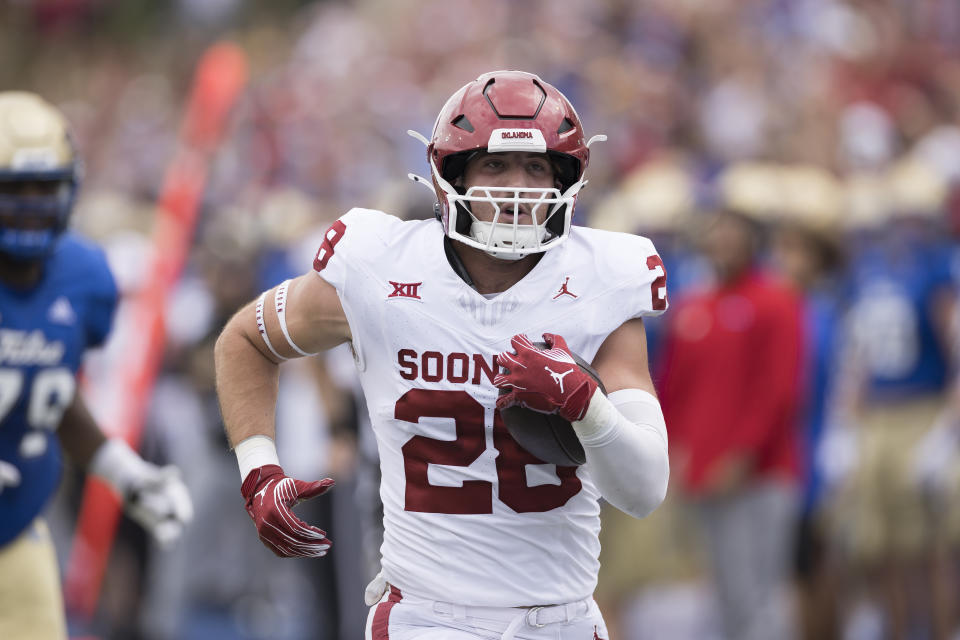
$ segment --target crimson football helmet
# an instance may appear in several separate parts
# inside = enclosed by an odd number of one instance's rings
[[[432,188],[437,198],[437,216],[449,237],[503,259],[513,259],[559,246],[569,234],[577,194],[586,182],[583,178],[589,159],[589,147],[594,141],[605,140],[606,136],[595,136],[587,141],[579,118],[573,106],[561,92],[534,74],[518,71],[495,71],[482,75],[453,94],[440,111],[429,140],[415,132],[408,132],[426,145],[433,181],[411,174],[410,178]],[[547,153],[554,167],[559,188],[516,188],[474,186],[468,189],[454,186],[472,155],[484,150],[490,153],[517,151]],[[472,202],[487,202],[494,206],[493,222],[479,221],[470,210]],[[520,204],[528,204],[533,217],[533,225],[518,224]],[[513,214],[511,222],[498,222],[503,211]]]

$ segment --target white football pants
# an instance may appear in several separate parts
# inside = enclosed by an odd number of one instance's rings
[[[609,640],[602,616],[594,600],[590,598],[568,604],[527,608],[465,606],[419,598],[402,593],[396,587],[390,587],[379,602],[371,608],[367,621],[365,640]]]

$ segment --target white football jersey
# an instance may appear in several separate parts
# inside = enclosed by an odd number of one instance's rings
[[[586,465],[576,468],[545,464],[521,448],[509,434],[494,406],[499,391],[492,384],[495,354],[510,347],[510,337],[523,332],[536,342],[546,332],[562,335],[572,350],[590,362],[607,336],[630,318],[661,313],[667,307],[664,268],[650,240],[638,236],[574,227],[563,245],[546,252],[534,269],[509,290],[488,299],[467,285],[452,269],[444,254],[442,226],[434,220],[405,221],[378,211],[353,208],[329,229],[314,263],[317,273],[337,289],[354,338],[352,343],[381,459],[385,537],[381,552],[385,579],[400,589],[425,598],[478,606],[527,606],[571,602],[592,595],[598,574],[599,496]]]

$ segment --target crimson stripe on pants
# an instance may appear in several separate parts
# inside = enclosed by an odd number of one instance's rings
[[[391,585],[390,588],[390,594],[387,601],[382,603],[377,606],[372,624],[371,631],[372,640],[389,640],[389,616],[391,608],[402,599],[402,595],[399,589]]]

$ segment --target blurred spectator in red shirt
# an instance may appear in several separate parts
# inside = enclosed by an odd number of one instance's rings
[[[794,522],[797,514],[798,446],[796,426],[799,399],[802,344],[802,310],[798,295],[756,266],[762,236],[756,222],[738,213],[723,211],[712,219],[703,236],[703,250],[715,273],[715,283],[676,302],[664,339],[661,399],[667,419],[678,487],[700,516],[707,540],[726,638],[731,640],[788,639],[794,635],[788,597]]]

